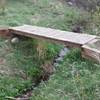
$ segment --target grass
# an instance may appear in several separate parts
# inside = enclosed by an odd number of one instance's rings
[[[39,68],[35,66],[33,61],[32,63],[33,58],[32,57],[28,58],[27,59],[27,55],[24,54],[25,50],[24,51],[23,53],[23,49],[22,47],[18,45],[19,46],[15,45],[17,46],[14,45],[14,46],[9,43],[5,43],[5,40],[1,40],[0,43],[0,61],[1,59],[0,66],[0,99],[3,100],[4,100],[6,96],[16,96],[22,93],[25,89],[29,88],[32,84],[32,77],[36,77],[39,72]],[[26,45],[24,45],[24,49],[26,49]],[[32,73],[32,74],[29,73],[30,69]],[[31,56],[32,52],[28,55]],[[27,42],[27,46],[28,44],[30,42]],[[24,41],[20,44],[22,45],[22,44]],[[26,50],[27,52],[29,51],[27,50]]]
[[[60,63],[60,65],[56,68],[56,72],[55,74],[51,76],[50,80],[46,83],[42,82],[40,86],[36,88],[35,89],[31,98],[29,99],[36,100],[54,100],[58,99],[63,100],[96,100],[100,99],[99,76],[100,76],[99,72],[100,72],[99,64],[94,63],[91,61],[86,60],[81,58],[80,53],[80,52],[76,50],[74,51],[73,51],[65,57],[64,61]],[[0,100],[5,100],[6,95],[7,96],[11,96],[12,97],[21,94],[24,90],[32,85],[32,79],[37,77],[40,73],[40,63],[36,51],[37,40],[26,38],[22,38],[24,39],[21,39],[19,44],[15,44],[5,43],[5,40],[3,39],[0,40],[0,93]],[[42,26],[66,30],[70,31],[73,26],[79,19],[82,21],[80,16],[81,14],[82,18],[85,12],[81,13],[82,11],[76,8],[66,6],[58,1],[50,0],[39,0],[35,3],[33,3],[33,0],[27,0],[29,1],[21,0],[8,0],[6,8],[5,14],[0,13],[0,24],[6,26],[15,26],[24,24],[28,24]],[[61,48],[57,45],[49,43],[45,43],[46,52],[46,56],[45,60],[51,60],[57,54],[60,49]]]
[[[36,49],[36,40],[35,40],[28,38],[24,38],[26,37],[22,38],[21,37],[20,44],[11,44],[10,42],[6,43],[5,40],[6,39],[1,39],[0,42],[0,74],[0,100],[4,100],[8,95],[8,97],[11,96],[11,97],[20,95],[21,94],[27,89],[31,87],[35,82],[36,79],[41,73],[40,67],[42,63],[41,64],[39,59],[37,56]],[[53,59],[54,55],[56,55],[59,49],[58,50],[58,46],[52,44],[48,44],[47,46],[54,48],[52,49],[47,48],[47,58],[48,60]]]
[[[45,83],[44,82],[38,87],[33,92],[33,98],[32,96],[31,100],[35,99],[34,100],[67,100],[99,100],[100,98],[100,90],[99,86],[100,81],[99,76],[100,78],[100,65],[97,64],[92,62],[93,61],[89,61],[82,58],[81,57],[79,50],[72,50],[69,54],[68,53],[64,59],[64,61],[60,63],[58,67],[56,69],[56,73],[53,75],[51,77],[49,81]]]

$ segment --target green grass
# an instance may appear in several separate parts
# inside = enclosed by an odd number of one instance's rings
[[[100,98],[100,65],[97,64],[91,61],[86,60],[81,58],[80,52],[76,50],[72,50],[65,58],[63,62],[61,62],[59,66],[56,68],[56,72],[55,74],[51,76],[50,80],[47,82],[46,83],[42,82],[40,86],[35,89],[35,91],[33,91],[33,98],[32,96],[31,100],[99,100]]]
[[[40,72],[39,73],[39,68],[37,63],[31,62],[34,60],[32,56],[32,52],[34,56],[34,53],[31,48],[30,46],[28,51],[27,47],[30,43],[28,40],[27,42],[22,48],[23,43],[25,43],[25,41],[22,41],[18,46],[16,45],[12,45],[9,43],[5,43],[5,40],[4,39],[0,41],[0,53],[1,51],[0,55],[0,100],[4,100],[6,96],[16,96],[22,93],[23,91],[31,86],[32,86],[32,80],[33,76],[35,80],[35,78]],[[1,60],[2,58],[4,61]],[[26,56],[28,55],[29,57]],[[30,73],[31,70],[31,75]],[[29,52],[31,53],[28,53]]]
[[[100,94],[99,81],[99,75],[100,77],[99,71],[100,69],[98,64],[86,60],[81,58],[80,53],[79,51],[72,51],[71,53],[66,56],[63,62],[62,61],[58,68],[57,66],[56,72],[55,74],[51,76],[50,80],[46,83],[43,83],[33,91],[33,95],[31,99],[34,100],[54,100],[58,99],[63,100],[96,100],[100,99],[99,94]],[[0,13],[0,25],[7,26],[15,26],[24,24],[28,24],[42,26],[66,30],[70,31],[74,24],[79,22],[80,19],[82,21],[86,18],[82,19],[84,14],[81,13],[82,11],[76,8],[66,6],[63,4],[55,0],[39,0],[35,3],[33,3],[33,0],[8,0],[7,4],[5,14]],[[24,91],[23,90],[31,86],[32,84],[32,79],[36,77],[40,74],[40,63],[38,59],[38,57],[36,53],[36,47],[37,41],[33,39],[29,39],[23,38],[25,39],[20,40],[20,43],[11,45],[10,43],[5,43],[4,39],[0,40],[0,58],[4,59],[5,64],[0,64],[0,100],[5,100],[6,95],[7,96],[11,96],[12,97],[20,94]],[[45,43],[46,52],[46,56],[45,60],[49,60],[53,59],[56,54],[57,54],[61,47],[57,45],[49,43]]]
[[[5,15],[0,14],[0,24],[3,25],[13,26],[25,24],[30,24],[34,25],[33,24],[37,25],[50,27],[57,28],[65,30],[70,30],[70,28],[76,19],[77,20],[79,17],[80,13],[78,9],[74,9],[74,8],[67,7],[64,5],[55,0],[56,1],[50,0],[52,1],[44,0],[38,0],[38,2],[34,4],[32,1],[33,0],[23,1],[17,1],[9,0],[7,3],[5,14]]]
[[[40,67],[42,63],[41,64],[36,52],[36,40],[35,40],[28,38],[22,38],[18,44],[11,44],[10,42],[6,43],[5,40],[6,39],[1,39],[0,42],[0,74],[0,100],[4,100],[6,96],[7,97],[12,96],[10,97],[16,96],[22,94],[25,90],[29,88],[34,84],[36,79],[41,73]],[[58,50],[58,46],[52,44],[48,44],[47,47],[52,47],[52,49],[47,48],[47,58],[45,59],[51,60],[57,53],[59,49]]]

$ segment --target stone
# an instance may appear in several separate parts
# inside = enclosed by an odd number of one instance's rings
[[[68,5],[73,6],[73,3],[72,2],[68,2]]]
[[[17,37],[15,37],[11,39],[11,43],[15,44],[18,43],[19,43],[19,38]]]

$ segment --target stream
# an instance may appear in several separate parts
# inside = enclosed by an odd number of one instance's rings
[[[30,100],[30,98],[32,95],[32,93],[35,87],[38,87],[42,80],[39,80],[37,84],[37,81],[34,85],[34,82],[33,85],[24,91],[23,92],[22,94],[13,98],[14,97],[7,97],[7,99],[12,100]],[[54,60],[53,65],[54,69],[58,68],[56,67],[59,66],[59,63],[62,62],[65,56],[70,50],[68,48],[64,47],[63,50],[62,48],[58,55]]]

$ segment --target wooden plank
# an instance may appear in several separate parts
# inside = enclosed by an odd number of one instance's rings
[[[95,39],[82,46],[82,52],[83,56],[84,56],[94,59],[99,62],[100,62],[100,39],[96,39],[98,38]]]
[[[34,37],[37,38],[35,37],[39,38],[52,40],[57,41],[63,42],[63,43],[68,45],[69,44],[75,45],[76,47],[76,45],[80,46],[94,39],[95,37],[96,39],[96,36],[85,34],[74,33],[72,32],[63,31],[55,29],[41,27],[26,25],[22,25],[24,26],[12,27],[11,26],[10,31],[13,33],[21,35],[28,36],[34,38]]]
[[[90,35],[86,34],[82,34],[70,32],[60,30],[56,29],[47,28],[34,26],[27,25],[23,25],[23,26],[14,27],[10,27],[9,30],[11,33],[20,35],[27,36],[32,38],[43,39],[51,41],[49,42],[54,41],[52,42],[62,43],[67,46],[72,47],[78,47],[82,49],[82,56],[95,59],[96,61],[100,62],[100,39],[97,39],[97,36]],[[94,46],[96,47],[93,47]]]
[[[9,29],[8,27],[0,26],[0,36],[6,38],[10,35],[9,32],[8,28]]]
[[[87,54],[83,52],[81,53],[83,58],[93,61],[93,62],[100,63],[99,61],[92,57],[88,55],[85,55]]]

